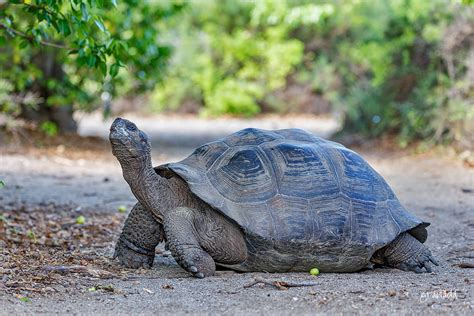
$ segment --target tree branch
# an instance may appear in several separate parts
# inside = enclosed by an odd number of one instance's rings
[[[8,31],[9,32],[21,37],[29,41],[30,42],[35,42],[37,41],[33,37],[26,34],[20,31],[14,29],[1,22],[0,23],[0,29],[2,28]],[[38,42],[42,45],[63,49],[67,49],[70,50],[71,48],[67,46],[46,41],[42,40]]]
[[[37,10],[43,10],[50,14],[51,16],[60,15],[63,19],[67,19],[66,18],[63,13],[59,12],[55,12],[51,10],[47,7],[43,6],[38,6],[30,3],[22,2],[21,4],[34,9]]]

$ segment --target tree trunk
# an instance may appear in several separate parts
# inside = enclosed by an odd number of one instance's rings
[[[56,50],[51,49],[44,49],[35,57],[34,62],[43,73],[43,77],[40,79],[35,81],[31,90],[42,100],[36,109],[29,106],[23,105],[21,115],[24,119],[40,123],[47,121],[53,122],[57,124],[60,133],[77,133],[77,125],[73,118],[73,105],[47,105],[47,98],[55,93],[49,90],[47,83],[49,79],[54,79],[59,82],[63,81],[65,74],[60,63],[58,62]]]

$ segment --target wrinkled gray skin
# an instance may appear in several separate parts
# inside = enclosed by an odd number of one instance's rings
[[[139,130],[134,123],[118,117],[112,124],[109,137],[114,155],[121,164],[124,177],[139,202],[135,205],[126,221],[121,235],[117,243],[115,255],[123,265],[131,268],[152,267],[155,247],[165,239],[173,256],[181,267],[199,278],[213,275],[217,265],[226,266],[242,271],[265,271],[265,264],[272,261],[248,257],[247,245],[248,241],[239,227],[196,197],[180,177],[165,178],[157,174],[152,166],[150,151],[151,147],[146,134]],[[437,265],[428,248],[408,233],[402,233],[392,243],[374,253],[371,262],[418,273],[425,271],[431,273],[431,262]],[[303,265],[295,270],[305,270],[311,267]]]

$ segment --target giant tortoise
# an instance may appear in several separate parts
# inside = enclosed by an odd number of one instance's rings
[[[112,124],[109,135],[113,153],[120,163],[124,177],[138,201],[128,217],[116,246],[115,256],[127,267],[152,266],[156,244],[166,241],[173,256],[181,267],[199,278],[215,274],[216,265],[239,271],[262,271],[273,272],[306,271],[315,266],[322,272],[351,272],[363,269],[374,263],[414,272],[430,272],[433,264],[437,265],[428,248],[423,244],[427,238],[427,224],[408,212],[382,177],[358,154],[337,143],[319,138],[301,129],[284,129],[272,131],[252,128],[243,129],[220,140],[203,145],[182,161],[152,168],[151,149],[147,135],[128,120],[117,118]]]

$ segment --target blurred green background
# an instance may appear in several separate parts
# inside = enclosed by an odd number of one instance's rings
[[[192,113],[207,116],[234,115],[248,117],[266,113],[290,114],[335,115],[342,120],[342,132],[372,137],[394,135],[401,147],[419,139],[429,144],[461,143],[472,147],[474,124],[474,8],[471,0],[371,0],[310,1],[302,0],[233,1],[202,0],[198,1],[78,0],[62,1],[56,0],[0,1],[0,113],[9,118],[22,117],[36,122],[39,129],[50,135],[63,131],[74,132],[76,128],[72,115],[74,111],[91,111],[99,109],[109,116],[117,100],[129,100],[139,97],[146,111]]]

